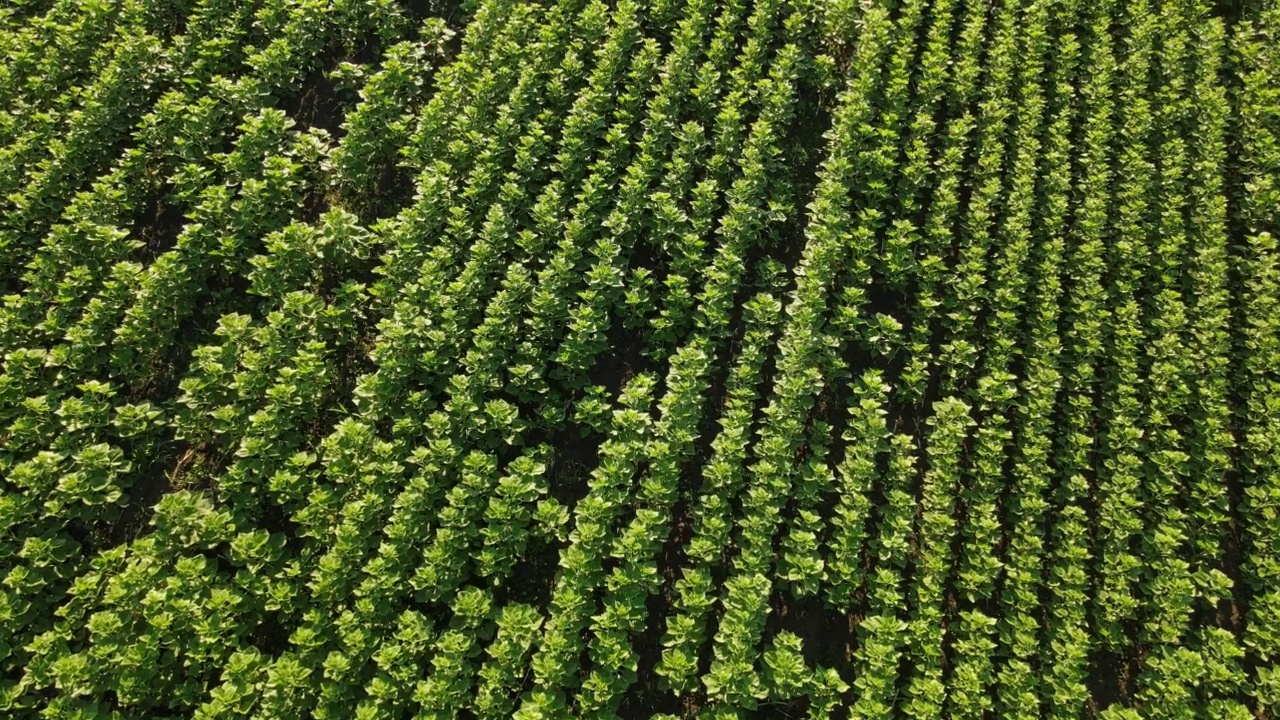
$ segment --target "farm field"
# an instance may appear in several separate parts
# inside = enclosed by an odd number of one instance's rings
[[[9,0],[0,7],[0,717],[58,719],[893,719],[1274,720],[1280,695],[1280,4],[1273,0]]]

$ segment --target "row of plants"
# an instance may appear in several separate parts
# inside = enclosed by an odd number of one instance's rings
[[[1276,380],[1278,71],[1274,1],[1224,8],[1200,0],[808,2],[804,0],[481,0],[477,2],[34,0],[0,10],[0,421],[0,709],[29,717],[703,717],[1192,717],[1263,717],[1277,704]]]

